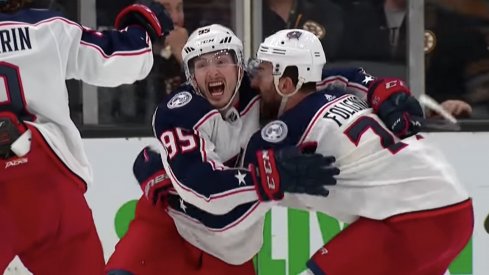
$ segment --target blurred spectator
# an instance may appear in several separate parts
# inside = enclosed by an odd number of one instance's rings
[[[262,18],[263,32],[263,38],[264,38],[282,29],[298,28],[307,30],[313,33],[320,39],[326,54],[328,62],[336,59],[339,48],[341,39],[343,32],[343,16],[342,9],[336,4],[329,0],[263,0]]]
[[[188,33],[184,26],[183,0],[156,0],[165,6],[173,21],[175,28],[165,40],[164,43],[156,43],[153,45],[154,63],[150,75],[143,81],[136,83],[136,120],[146,122],[150,121],[156,106],[162,99],[166,95],[181,84],[185,78],[182,65],[181,51],[188,38]]]
[[[233,27],[234,26],[232,14],[232,9],[233,1],[211,0],[185,0],[185,7],[184,11],[186,16],[190,20],[186,20],[185,25],[189,33],[200,27],[212,24],[219,24],[227,27],[232,29],[236,31]],[[237,11],[235,12],[242,13],[242,11]]]
[[[373,60],[381,62],[394,62],[406,64],[406,28],[405,19],[407,14],[406,9],[406,0],[372,0],[370,1],[347,1],[341,4],[345,12],[345,35],[341,47],[341,58],[345,59],[364,60]]]
[[[433,1],[426,4],[425,15],[425,30],[426,78],[426,91],[456,116],[463,117],[469,116],[473,113],[470,105],[478,104],[470,96],[468,85],[477,73],[470,75],[470,68],[481,62],[487,65],[484,69],[489,69],[489,52],[483,36],[480,31],[474,28],[474,24],[480,24],[483,20],[477,23],[475,19],[442,8]],[[407,0],[365,0],[363,1],[351,1],[347,4],[342,5],[345,11],[345,17],[349,19],[345,22],[346,34],[342,43],[340,57],[345,59],[362,60],[373,60],[383,62],[407,64],[407,46],[406,37]],[[487,108],[489,99],[483,104]],[[447,1],[444,2],[457,2],[457,0]],[[470,0],[466,2],[478,2]]]
[[[462,1],[456,0],[427,1],[425,8],[425,19],[426,83],[427,92],[437,100],[442,101],[453,99],[463,100],[470,104],[473,110],[473,117],[489,117],[489,65],[488,36],[484,34],[483,30],[489,28],[489,7],[487,3],[481,0],[466,0]]]
[[[103,89],[99,88],[99,123],[103,124],[112,123],[145,123],[150,127],[149,123],[156,106],[166,94],[168,94],[184,80],[184,75],[181,63],[181,50],[188,37],[188,33],[184,26],[183,0],[156,0],[165,6],[173,21],[175,28],[165,40],[164,43],[154,43],[153,47],[154,63],[151,71],[147,78],[132,85],[125,85],[112,89]],[[136,2],[134,0],[112,1],[97,1],[97,23],[99,29],[103,29],[113,24],[115,16],[123,6]]]
[[[60,12],[68,19],[78,21],[78,17],[77,19],[78,13],[78,6],[76,1],[70,0],[35,0],[37,1],[33,1],[32,8],[36,8],[47,9]]]
[[[472,110],[471,106],[467,103],[463,101],[459,100],[447,100],[443,102],[442,101],[441,105],[446,111],[456,117],[461,118],[467,118],[471,116],[472,114]],[[436,117],[440,115],[430,110],[427,110],[426,116],[429,118]]]
[[[126,6],[134,3],[136,0],[120,0],[114,1],[98,0],[96,1],[97,21],[97,27],[108,27],[113,25],[116,15]],[[69,1],[76,3],[76,1],[70,0],[64,0]]]
[[[164,57],[170,54],[182,65],[182,60],[181,53],[182,49],[188,38],[188,33],[184,26],[183,0],[157,0],[164,5],[168,12],[169,12],[175,26],[175,29],[171,33],[165,40],[165,46],[164,50],[169,51],[169,53],[163,53],[160,55]]]
[[[142,123],[148,126],[156,106],[162,98],[185,80],[184,73],[181,64],[181,50],[188,37],[188,32],[208,23],[220,23],[226,26],[232,26],[231,5],[230,1],[208,0],[156,0],[162,3],[170,14],[176,28],[166,39],[165,43],[153,44],[154,62],[152,70],[147,78],[132,85],[125,85],[112,89],[99,89],[98,95],[99,103],[99,124],[128,123]],[[132,3],[136,0],[102,1],[98,0],[97,5],[97,28],[102,29],[113,24],[115,16],[121,8],[128,3]]]

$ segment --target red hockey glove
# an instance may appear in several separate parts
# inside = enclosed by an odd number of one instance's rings
[[[171,181],[165,171],[162,162],[160,154],[154,151],[147,145],[138,155],[133,166],[133,172],[138,181],[143,192],[146,198],[156,205],[161,198],[165,196],[172,185]]]
[[[126,7],[117,15],[114,25],[119,30],[131,25],[138,25],[144,28],[149,35],[151,40],[153,43],[159,39],[169,34],[169,32],[174,29],[173,22],[163,5],[155,1],[149,0],[142,0],[137,3]]]
[[[395,78],[385,78],[381,79],[377,79],[370,84],[368,92],[368,102],[375,112],[392,132],[401,138],[409,137],[419,132],[421,127],[421,122],[424,116],[422,108],[420,104],[415,97],[411,95],[411,93],[402,80]]]
[[[313,153],[305,153],[300,148],[294,147],[288,147],[275,151],[271,149],[258,151],[256,154],[257,158],[257,165],[250,164],[249,168],[253,176],[254,183],[260,200],[265,201],[276,200],[280,200],[284,197],[284,192],[295,193],[304,193],[312,195],[327,196],[329,193],[325,186],[337,184],[334,176],[339,174],[339,169],[332,166],[335,160],[334,157],[325,157],[319,154]]]

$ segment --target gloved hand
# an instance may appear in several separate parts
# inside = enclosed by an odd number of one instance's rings
[[[136,3],[126,7],[120,11],[115,20],[114,26],[119,30],[131,25],[138,25],[144,28],[148,33],[150,38],[153,43],[167,35],[174,29],[173,21],[162,4],[152,0],[138,0]]]
[[[171,181],[165,171],[160,154],[152,149],[147,145],[138,155],[133,165],[133,172],[141,187],[146,198],[156,205],[161,198],[165,196],[172,185]]]
[[[335,159],[334,157],[326,157],[319,154],[305,152],[301,149],[294,146],[275,151],[271,149],[258,151],[256,154],[257,158],[257,166],[250,164],[249,168],[253,176],[255,187],[261,201],[280,200],[284,197],[284,192],[295,193],[303,193],[313,195],[328,196],[329,192],[324,186],[336,185],[336,180],[334,176],[339,174],[339,169],[333,166]]]
[[[416,98],[412,96],[410,91],[405,85],[402,80],[395,78],[385,78],[381,79],[377,79],[370,84],[368,92],[368,102],[387,127],[398,137],[403,138],[411,136],[419,132],[421,128],[421,123],[424,117],[422,107]]]

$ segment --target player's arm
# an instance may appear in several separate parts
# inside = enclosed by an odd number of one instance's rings
[[[394,133],[399,137],[404,138],[415,134],[419,132],[421,125],[421,121],[424,116],[422,108],[417,99],[412,95],[410,90],[400,78],[377,78],[365,72],[364,68],[351,68],[325,69],[322,76],[323,80],[317,83],[317,90],[327,89],[331,87],[340,88],[346,92],[354,94],[367,101],[374,111],[390,129]]]
[[[63,28],[58,32],[64,32],[56,37],[60,53],[66,61],[65,67],[67,79],[73,78],[82,80],[92,85],[112,87],[132,83],[147,76],[153,66],[153,55],[151,47],[151,40],[156,40],[168,33],[173,27],[170,17],[166,13],[163,6],[150,0],[148,6],[141,4],[134,4],[123,9],[117,17],[115,30],[95,31],[67,20],[60,21],[58,28]]]
[[[145,198],[149,200],[152,204],[163,206],[176,218],[183,219],[187,222],[192,223],[195,227],[218,234],[226,235],[244,231],[253,226],[263,217],[273,204],[271,203],[261,203],[258,201],[254,201],[242,204],[236,207],[227,213],[220,215],[209,213],[183,200],[177,192],[172,188],[172,184],[163,166],[161,156],[157,149],[147,146],[140,151],[135,160],[133,166],[133,173],[139,184],[143,192]]]
[[[254,226],[259,222],[275,203],[271,202],[267,202],[253,201],[241,204],[226,213],[220,214],[215,214],[207,212],[186,201],[175,191],[171,191],[168,195],[168,210],[171,216],[175,218],[182,219],[200,229],[211,232],[217,235],[230,235],[245,231]]]
[[[229,123],[223,120],[219,112],[203,108],[195,104],[191,107],[193,103],[205,99],[195,96],[181,107],[166,108],[177,103],[182,104],[186,92],[182,92],[158,107],[154,117],[154,130],[157,138],[163,146],[162,158],[165,169],[179,195],[186,201],[207,212],[215,214],[223,214],[242,204],[255,201],[261,201],[282,200],[284,191],[292,185],[296,185],[299,180],[290,170],[298,171],[307,170],[309,174],[300,180],[310,180],[314,184],[321,184],[318,179],[323,176],[322,163],[322,157],[314,154],[303,154],[298,151],[286,151],[262,150],[255,155],[258,160],[256,164],[241,168],[231,168],[224,165],[220,157],[216,152],[216,145],[211,142],[211,135],[225,131],[233,131]],[[290,167],[283,164],[292,162],[291,158],[298,163],[302,163],[302,167]],[[194,119],[186,123],[186,118],[196,114],[200,119]]]
[[[163,166],[160,153],[157,149],[147,146],[140,151],[135,160],[133,166],[133,173],[138,182],[140,187],[143,192],[145,198],[155,205],[162,203],[166,204],[168,192],[172,189],[172,184]]]

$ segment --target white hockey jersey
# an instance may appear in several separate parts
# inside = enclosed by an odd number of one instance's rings
[[[304,107],[289,115],[292,118],[281,123],[273,123],[250,138],[259,128],[259,99],[247,86],[247,80],[243,81],[238,109],[239,115],[228,114],[225,119],[203,98],[195,93],[191,86],[184,86],[168,97],[159,105],[154,118],[154,131],[164,148],[162,152],[162,160],[175,189],[169,196],[169,213],[173,218],[180,234],[189,242],[206,252],[232,264],[240,264],[252,258],[261,249],[263,220],[264,215],[275,203],[259,203],[249,173],[244,169],[234,168],[237,156],[250,140],[245,157],[245,164],[254,160],[254,154],[258,149],[279,146],[296,145],[300,136],[306,131],[306,127],[314,116],[327,102],[337,100],[339,95],[346,96],[343,92],[354,93],[366,98],[367,84],[374,79],[358,68],[336,70],[325,70],[323,80],[317,87],[335,89],[336,93],[318,93],[313,95],[322,99],[315,103]],[[329,198],[319,197],[306,198],[294,195],[286,195],[286,199],[280,203],[287,206],[306,209],[314,208],[347,221],[353,220],[359,214],[344,214],[340,211],[333,212],[320,205]],[[359,181],[342,163],[349,159],[340,157],[336,164],[347,171],[340,175],[338,186],[350,176]],[[371,113],[364,102],[350,95],[355,103],[343,103]],[[362,151],[362,156],[370,156],[371,151]],[[339,152],[325,151],[325,155],[334,155]],[[390,141],[399,141],[389,133]],[[374,134],[374,144],[380,143]],[[346,114],[334,109],[333,113]],[[281,132],[283,124],[288,130]],[[382,125],[375,116],[371,118]],[[336,123],[334,119],[340,120],[332,116],[331,122]],[[349,141],[347,136],[343,136],[344,140]],[[325,147],[334,145],[324,143]],[[276,144],[277,138],[282,140]],[[354,150],[353,142],[350,149]],[[331,209],[339,208],[333,205]],[[347,178],[340,177],[347,174]]]
[[[196,247],[231,264],[240,264],[250,259],[257,254],[262,245],[263,219],[265,214],[275,203],[259,203],[248,170],[234,168],[239,162],[239,157],[250,138],[259,128],[260,97],[249,85],[249,80],[246,75],[240,87],[239,105],[223,117],[209,102],[196,93],[190,85],[184,85],[163,100],[155,112],[153,124],[155,135],[163,145],[162,156],[163,163],[172,181],[174,189],[170,194],[168,212],[173,218],[181,236]],[[354,68],[340,71],[324,71],[324,81],[318,83],[318,87],[337,86],[366,96],[366,88],[355,83],[355,79],[364,79],[365,73],[360,69]]]
[[[258,129],[259,97],[255,91],[249,88],[247,78],[242,83],[239,99],[239,105],[223,117],[208,101],[196,93],[190,85],[184,85],[164,99],[155,112],[153,124],[155,134],[163,145],[162,156],[164,167],[171,179],[175,190],[171,191],[168,197],[169,206],[168,211],[172,217],[181,236],[196,247],[231,264],[241,264],[249,260],[258,252],[262,245],[263,217],[270,207],[267,203],[260,203],[251,178],[250,172],[245,169],[234,168],[238,160],[239,155],[249,136]],[[262,218],[246,219],[251,215]],[[249,135],[243,135],[244,131]]]
[[[67,89],[65,83],[66,79],[78,79],[93,85],[111,87],[133,82],[147,76],[153,64],[151,45],[145,30],[137,27],[130,27],[121,31],[111,31],[97,32],[86,28],[61,16],[57,13],[46,10],[26,9],[12,14],[0,14],[0,80],[0,98],[1,110],[13,111],[25,122],[35,126],[41,133],[52,149],[68,168],[88,184],[92,183],[92,172],[85,153],[79,132],[70,118]]]
[[[254,155],[257,150],[264,148],[279,148],[292,145],[299,145],[306,142],[317,142],[318,146],[316,152],[326,156],[334,156],[336,160],[335,164],[340,170],[336,185],[326,187],[330,192],[327,197],[288,193],[282,204],[291,207],[314,210],[328,214],[345,222],[352,222],[360,216],[380,220],[397,214],[438,208],[457,203],[467,199],[469,195],[458,181],[451,166],[438,151],[419,135],[401,140],[391,133],[365,102],[354,95],[344,93],[335,88],[328,91],[317,92],[308,96],[296,106],[282,115],[280,119],[269,123],[259,132],[254,134],[249,143],[245,156],[246,162],[254,162]]]

